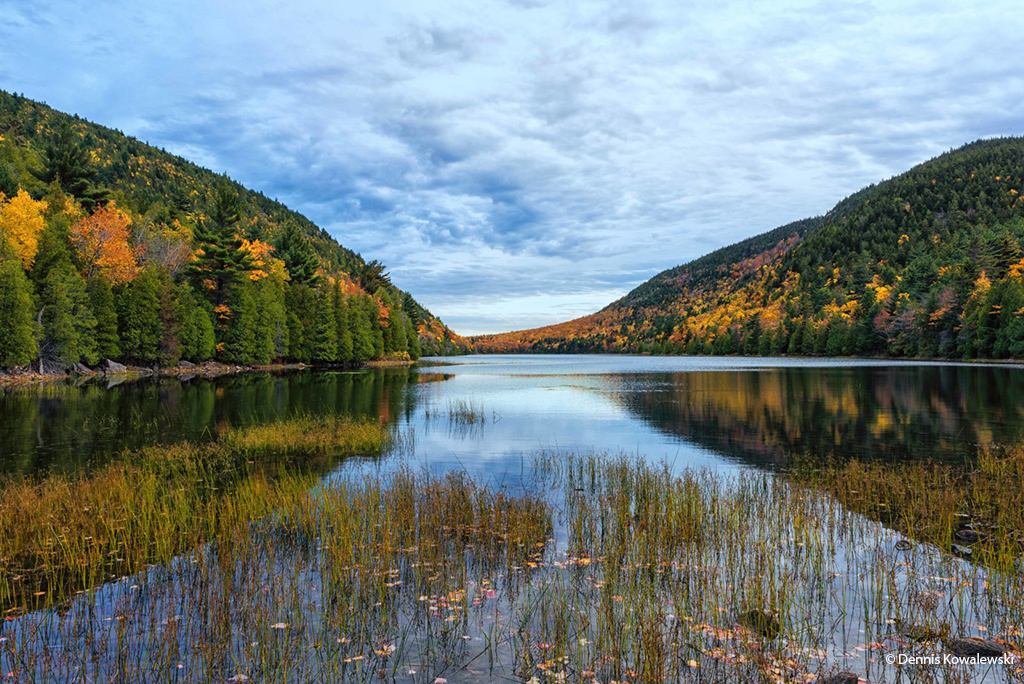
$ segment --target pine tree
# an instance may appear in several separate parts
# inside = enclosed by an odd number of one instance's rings
[[[240,218],[240,205],[237,193],[225,182],[217,188],[209,221],[200,221],[196,227],[194,237],[197,248],[196,258],[190,266],[189,272],[196,281],[198,290],[206,295],[213,305],[225,305],[236,286],[245,280],[254,267],[251,257],[243,247],[243,241],[237,233],[237,225]]]
[[[161,342],[163,338],[162,297],[162,285],[160,275],[156,268],[150,267],[143,270],[139,276],[125,287],[121,293],[119,311],[119,319],[121,334],[121,348],[125,357],[138,363],[147,364],[158,363],[161,359]]]
[[[31,283],[26,276],[21,263],[10,255],[4,255],[5,246],[0,244],[0,324],[0,368],[19,366],[29,363],[36,356],[37,348],[31,291]]]
[[[177,286],[177,299],[181,324],[181,356],[193,362],[199,363],[212,358],[215,345],[215,341],[213,324],[209,314],[203,304],[192,289],[187,283],[182,283]]]
[[[334,298],[331,289],[324,285],[317,291],[314,336],[312,352],[312,360],[321,363],[331,363],[337,359],[337,323],[334,304]]]
[[[59,184],[55,182],[50,184],[45,198],[46,208],[44,213],[45,225],[39,237],[38,251],[35,258],[31,275],[38,289],[42,289],[42,284],[53,265],[65,262],[73,263],[74,252],[70,237],[70,227],[72,220],[69,203]]]
[[[357,295],[351,299],[351,327],[353,339],[353,359],[358,362],[365,362],[373,359],[376,355],[372,320],[374,316],[372,309],[375,305],[372,299],[364,295]]]
[[[271,360],[270,356],[271,350],[265,342],[265,331],[260,331],[260,317],[259,306],[254,296],[252,283],[239,283],[232,287],[229,296],[230,315],[223,339],[223,358],[228,361],[243,364],[267,363]]]
[[[275,256],[283,261],[293,283],[311,286],[315,286],[318,280],[317,272],[319,268],[319,261],[309,244],[309,242],[301,232],[295,222],[289,221],[275,244]]]
[[[418,331],[412,321],[408,321],[409,325],[409,328],[407,332],[407,337],[409,341],[409,351],[410,357],[414,360],[419,359],[422,355],[422,351],[419,339]]]
[[[89,293],[90,305],[96,320],[95,336],[96,346],[96,353],[99,358],[114,359],[121,357],[121,351],[117,312],[113,292],[109,282],[103,278],[96,277],[89,282],[87,288]]]
[[[43,351],[56,357],[66,368],[83,360],[88,364],[96,363],[97,359],[94,335],[96,320],[89,305],[89,297],[84,279],[69,262],[63,262],[51,268],[45,280],[42,295]]]
[[[289,338],[289,357],[297,361],[308,363],[312,361],[312,355],[316,315],[316,300],[315,291],[306,285],[288,285],[285,291],[285,298]]]
[[[58,182],[64,192],[75,197],[88,212],[106,199],[108,193],[103,189],[96,187],[92,181],[96,174],[89,152],[81,142],[75,131],[68,124],[59,127],[43,148],[43,169],[31,171],[38,179],[47,184]]]
[[[0,194],[10,197],[15,196],[20,188],[17,171],[9,163],[0,161]]]
[[[177,299],[177,293],[170,275],[164,269],[155,269],[159,275],[159,295],[160,337],[158,345],[158,360],[161,365],[168,366],[178,363],[182,355],[182,345],[181,341],[182,323],[180,316],[180,305]]]
[[[335,296],[336,335],[337,343],[337,361],[344,363],[350,363],[353,359],[353,339],[350,320],[350,308],[346,297],[341,290],[341,284],[340,279],[336,284],[334,296]]]
[[[287,356],[289,348],[288,329],[288,320],[285,302],[285,288],[284,273],[270,273],[270,275],[257,282],[256,295],[259,311],[259,328],[261,335],[259,356],[270,360]]]

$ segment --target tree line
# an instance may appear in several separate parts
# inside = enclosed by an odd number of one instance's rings
[[[59,128],[42,149],[38,168],[26,167],[44,193],[26,191],[16,165],[0,162],[0,369],[36,364],[49,371],[110,359],[145,366],[216,360],[244,364],[265,364],[275,361],[318,363],[356,363],[386,357],[416,359],[422,352],[419,330],[426,313],[410,297],[391,286],[389,276],[378,262],[361,263],[358,272],[327,271],[297,221],[286,222],[269,241],[247,237],[242,202],[232,185],[223,181],[213,189],[204,211],[191,220],[158,206],[144,214],[132,209],[130,199],[95,182],[97,172],[89,151],[70,126]]]

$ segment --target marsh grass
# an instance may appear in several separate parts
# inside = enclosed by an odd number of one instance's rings
[[[245,522],[261,518],[293,501],[317,482],[317,467],[340,455],[379,454],[387,440],[387,432],[378,424],[319,417],[301,417],[269,425],[225,430],[212,442],[149,447],[124,454],[118,461],[77,477],[60,475],[0,480],[0,604],[7,615],[66,601],[74,593],[137,571],[146,564],[166,561]]]
[[[428,407],[424,410],[424,418],[426,425],[430,426],[442,420],[445,424],[449,435],[461,437],[482,436],[484,427],[488,421],[488,416],[482,405],[469,400],[460,399],[456,400],[449,399],[444,408]],[[492,414],[491,419],[496,419],[496,414]]]
[[[976,473],[838,463],[786,476],[750,471],[675,470],[637,457],[551,452],[534,456],[528,480],[518,490],[485,486],[465,475],[368,468],[337,471],[318,484],[297,480],[259,516],[253,503],[240,503],[206,544],[78,597],[57,609],[16,616],[0,633],[0,668],[26,680],[131,681],[458,682],[491,678],[535,684],[688,681],[808,682],[848,669],[871,681],[1014,681],[1023,674],[1009,665],[973,670],[942,665],[900,670],[884,664],[885,652],[935,653],[956,637],[983,636],[1011,648],[1024,626],[1024,586],[1013,541],[1015,493],[985,480],[1018,467],[1011,452],[980,458]],[[993,555],[988,563],[954,557],[945,534],[965,510],[984,514]],[[891,493],[893,477],[911,478]],[[891,513],[879,523],[877,503]]]

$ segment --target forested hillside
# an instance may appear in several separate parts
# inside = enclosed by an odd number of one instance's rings
[[[341,363],[457,352],[467,345],[409,295],[392,285],[383,265],[352,252],[300,214],[225,177],[115,131],[59,112],[27,98],[0,92],[0,369],[32,364],[52,371],[109,359],[149,366],[214,359],[241,364],[263,364],[278,361]]]
[[[1024,198],[1024,138],[1005,138],[975,142],[937,157],[901,175],[850,196],[823,217],[792,223],[661,273],[596,314],[555,326],[474,338],[478,351],[591,351],[706,354],[800,354],[962,358],[1024,358]]]

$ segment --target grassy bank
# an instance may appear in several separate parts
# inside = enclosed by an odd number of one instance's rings
[[[164,561],[251,520],[261,518],[295,499],[317,482],[316,468],[341,455],[379,454],[387,439],[386,430],[378,424],[330,418],[303,417],[267,425],[225,430],[212,442],[150,447],[124,454],[118,461],[78,477],[53,476],[0,480],[0,606],[11,613],[66,600],[70,594],[137,570],[146,564]]]

